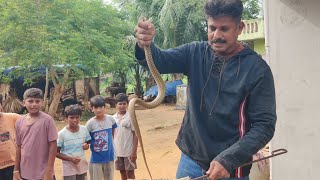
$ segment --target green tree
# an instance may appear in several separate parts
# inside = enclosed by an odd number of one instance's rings
[[[101,73],[111,72],[121,62],[129,59],[128,53],[123,49],[124,39],[125,35],[129,33],[128,26],[125,15],[121,14],[118,10],[110,5],[104,4],[102,0],[81,0],[67,1],[63,0],[39,1],[30,0],[20,1],[16,1],[0,0],[0,36],[0,49],[4,52],[5,56],[1,56],[1,62],[4,67],[13,66],[18,66],[30,69],[38,68],[43,65],[48,69],[48,76],[54,85],[54,97],[49,109],[49,114],[54,116],[57,109],[60,98],[70,80],[83,77],[85,75],[98,75]],[[34,80],[33,76],[25,75],[30,81]],[[54,65],[64,65],[63,68]],[[79,64],[81,64],[82,69],[79,69]]]
[[[261,6],[262,6],[260,1],[256,0],[242,0],[244,5],[244,10],[242,18],[245,20],[258,18],[261,11]]]

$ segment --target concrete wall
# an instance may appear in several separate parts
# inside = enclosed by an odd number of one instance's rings
[[[273,71],[276,83],[277,103],[278,120],[275,136],[271,143],[273,149],[282,148],[288,149],[289,153],[272,159],[271,176],[272,180],[319,180],[320,164],[320,61],[320,0],[274,0],[265,2],[265,17],[267,29],[266,35],[267,41],[267,51],[269,55],[269,62]]]

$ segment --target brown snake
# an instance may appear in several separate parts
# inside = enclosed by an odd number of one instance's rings
[[[152,180],[152,176],[151,174],[147,163],[143,145],[142,138],[138,122],[136,117],[135,110],[135,104],[137,104],[143,107],[150,109],[154,108],[160,104],[161,104],[163,100],[165,97],[165,84],[161,77],[161,76],[156,67],[153,61],[152,55],[150,47],[146,47],[144,48],[146,60],[150,71],[152,75],[155,80],[158,87],[158,94],[156,98],[151,102],[145,102],[142,100],[138,98],[133,98],[135,99],[130,100],[129,104],[128,109],[132,123],[134,127],[141,149],[145,165],[148,171],[150,177]]]

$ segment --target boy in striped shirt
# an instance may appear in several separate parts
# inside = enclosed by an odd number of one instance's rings
[[[65,112],[65,117],[68,125],[61,130],[58,134],[57,149],[57,158],[62,159],[63,165],[63,180],[85,180],[86,178],[88,168],[88,164],[85,158],[84,150],[90,149],[89,148],[91,137],[86,127],[79,124],[80,118],[82,113],[80,107],[77,105],[71,105],[66,107]]]

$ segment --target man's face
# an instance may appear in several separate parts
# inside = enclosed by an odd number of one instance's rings
[[[236,23],[236,22],[232,17],[228,16],[224,16],[216,18],[210,17],[208,19],[208,41],[211,47],[217,54],[222,55],[229,55],[234,49],[236,47],[238,35],[240,35],[244,25],[243,22],[239,23]]]
[[[42,107],[43,103],[43,100],[39,98],[28,98],[24,100],[23,99],[23,103],[26,108],[30,114],[35,114],[39,112]]]

